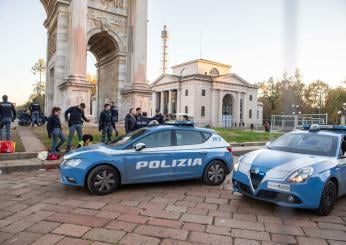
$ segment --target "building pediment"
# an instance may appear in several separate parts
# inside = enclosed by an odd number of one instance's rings
[[[232,74],[223,75],[225,76],[220,76],[215,78],[214,81],[217,82],[227,83],[235,85],[244,86],[253,88],[257,88],[258,87],[252,84],[251,84],[244,79],[242,78],[238,75],[234,73],[230,73]]]
[[[155,86],[169,83],[179,81],[179,78],[177,76],[171,75],[162,75],[152,83],[151,82],[150,86]]]

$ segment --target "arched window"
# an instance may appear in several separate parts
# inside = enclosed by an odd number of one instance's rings
[[[185,96],[188,96],[188,89],[186,89],[185,92]]]
[[[185,106],[185,113],[188,114],[188,106]]]
[[[206,90],[204,89],[202,89],[202,96],[206,96]]]
[[[205,106],[202,106],[201,109],[201,117],[205,117]]]
[[[211,74],[209,75],[219,76],[219,72],[218,69],[214,68],[212,68],[209,73]]]
[[[250,108],[249,113],[249,119],[253,118],[252,117],[252,110]]]

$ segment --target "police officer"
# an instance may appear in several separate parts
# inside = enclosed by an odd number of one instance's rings
[[[39,126],[40,122],[39,124],[41,110],[40,106],[36,99],[33,99],[33,101],[30,106],[29,109],[31,114],[32,126],[33,128],[35,125]]]
[[[112,122],[111,105],[107,103],[104,106],[104,110],[100,113],[99,124],[99,131],[102,131],[102,136],[101,141],[102,143],[111,142],[112,132],[113,131]],[[106,135],[107,137],[107,142],[106,139]]]
[[[157,121],[159,124],[163,124],[164,122],[164,117],[157,108],[156,111],[156,113],[154,117],[152,119]]]
[[[78,142],[82,142],[82,127],[83,119],[86,123],[90,121],[85,117],[84,112],[85,107],[86,107],[85,103],[81,103],[81,104],[77,106],[73,106],[69,108],[65,111],[65,118],[67,122],[68,120],[69,132],[69,136],[68,136],[66,152],[69,152],[71,149],[71,143],[75,133],[76,130],[77,132],[78,138]]]
[[[151,120],[147,117],[147,112],[143,112],[141,116],[141,117],[136,120],[136,129],[142,128],[148,126],[148,124],[149,124]]]
[[[112,126],[116,134],[116,136],[118,136],[118,132],[116,128],[116,124],[118,121],[118,110],[115,105],[114,102],[109,103],[111,104],[111,108],[112,122]]]
[[[136,119],[137,121],[141,119],[142,115],[142,109],[139,107],[137,107],[136,110]]]
[[[2,97],[3,101],[1,102],[0,103],[0,140],[3,140],[2,134],[2,130],[4,126],[5,127],[6,135],[6,140],[9,141],[11,137],[10,134],[11,123],[14,122],[14,121],[16,117],[16,111],[14,105],[10,102],[8,102],[8,97],[7,95],[3,95]]]

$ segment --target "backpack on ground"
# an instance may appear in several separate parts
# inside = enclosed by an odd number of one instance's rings
[[[14,141],[0,141],[0,152],[3,153],[14,153],[15,151],[15,147],[16,145]]]

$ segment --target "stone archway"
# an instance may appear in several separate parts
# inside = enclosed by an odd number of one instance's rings
[[[86,79],[86,68],[87,50],[91,51],[97,59],[97,65],[99,73],[98,100],[100,109],[104,102],[114,100],[118,107],[120,120],[124,117],[130,107],[140,106],[144,108],[150,106],[151,91],[146,81],[147,0],[51,0],[40,0],[47,13],[47,18],[44,23],[48,34],[46,88],[46,112],[51,110],[52,106],[59,106],[64,110],[69,106],[84,102],[88,105],[90,101],[92,87]],[[87,107],[86,113],[90,111]]]
[[[223,127],[228,128],[233,126],[234,116],[233,117],[234,107],[234,99],[232,95],[231,94],[227,94],[223,97],[222,106],[222,123]]]
[[[96,58],[97,62],[96,66],[97,68],[97,76],[96,99],[96,113],[92,113],[95,115],[99,115],[100,111],[102,111],[104,103],[108,103],[114,101],[118,105],[120,102],[120,90],[121,82],[124,81],[125,77],[123,77],[119,74],[124,58],[120,53],[119,45],[110,34],[105,31],[101,31],[94,34],[88,39],[88,48],[91,53],[93,53]]]

